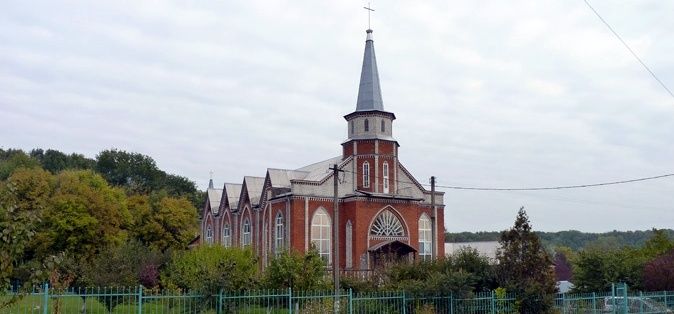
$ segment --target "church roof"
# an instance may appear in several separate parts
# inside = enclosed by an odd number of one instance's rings
[[[222,189],[208,188],[207,190],[207,194],[211,210],[215,212],[219,211],[219,206],[221,201],[222,193]]]
[[[319,162],[300,168],[296,169],[296,171],[307,172],[307,175],[303,178],[298,178],[299,180],[312,181],[319,181],[331,174],[328,168],[334,164],[340,164],[342,161],[342,156],[338,156]]]
[[[367,35],[363,61],[360,80],[357,102],[356,111],[371,111],[375,110],[380,111],[384,111],[383,103],[378,72],[372,34],[372,29],[366,31]]]
[[[263,188],[265,178],[261,177],[245,176],[244,179],[250,202],[252,206],[258,205],[259,203]]]
[[[268,173],[272,187],[277,188],[291,188],[291,180],[302,179],[306,177],[310,173],[306,171],[301,171],[285,169],[277,169],[269,168]]]
[[[225,183],[224,186],[224,190],[226,191],[226,195],[228,203],[229,203],[230,209],[235,209],[238,207],[239,199],[241,192],[242,184]]]

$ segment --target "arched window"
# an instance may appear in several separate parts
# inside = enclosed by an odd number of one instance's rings
[[[381,121],[381,132],[385,132],[385,121],[383,118]]]
[[[362,183],[363,181],[363,187],[367,188],[368,187],[370,186],[370,169],[368,161],[364,162],[362,166],[363,168],[362,172],[363,176],[363,178]]]
[[[247,217],[243,220],[241,231],[242,229],[241,244],[243,246],[247,246],[251,244],[251,228],[250,221]]]
[[[383,193],[389,193],[389,166],[388,162],[384,162],[383,165],[383,171],[382,169],[383,175]]]
[[[419,257],[423,260],[430,260],[432,251],[431,240],[431,222],[426,214],[422,214],[419,220],[419,249],[418,254],[419,252]]]
[[[349,122],[351,123],[350,124],[351,134],[354,134],[355,132],[355,124],[353,120]]]
[[[280,211],[276,216],[275,223],[275,253],[277,256],[281,253],[284,248],[284,245],[285,233],[283,216]]]
[[[314,214],[311,223],[311,241],[318,251],[319,254],[326,264],[331,265],[331,220],[324,208],[319,208]]]
[[[364,131],[367,132],[369,131],[369,121],[370,120],[366,119],[364,121]]]
[[[212,244],[213,242],[213,230],[210,224],[207,226],[206,235],[206,243],[208,244]]]
[[[370,234],[375,236],[398,237],[404,236],[404,228],[401,222],[398,217],[389,210],[384,210],[376,217],[372,225],[370,230]]]
[[[352,255],[352,237],[353,229],[352,224],[350,220],[348,220],[346,226],[345,242],[346,257],[345,255],[346,261],[346,268],[350,270],[353,266]]]
[[[229,222],[225,222],[222,229],[222,245],[226,247],[230,247],[231,245],[231,230]]]

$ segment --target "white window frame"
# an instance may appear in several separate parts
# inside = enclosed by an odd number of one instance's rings
[[[321,207],[313,215],[311,223],[311,242],[316,248],[319,254],[326,264],[327,265],[332,265],[332,258],[331,249],[332,241],[332,226],[331,219],[326,210]]]
[[[278,256],[283,250],[285,246],[285,235],[284,218],[281,212],[278,212],[275,219],[275,243],[274,241],[275,249],[275,255]]]
[[[231,245],[231,227],[229,222],[225,222],[223,225],[222,232],[222,245],[225,247],[230,247]]]
[[[431,259],[432,255],[432,231],[431,220],[425,213],[420,216],[418,223],[419,237],[419,258],[425,261]]]
[[[383,164],[383,193],[389,193],[389,166],[388,162],[385,161]]]
[[[368,161],[365,161],[362,166],[363,178],[363,187],[368,188],[370,187],[370,166]]]
[[[206,234],[206,243],[208,244],[212,244],[213,242],[213,229],[211,225],[209,224],[207,225]]]
[[[250,220],[247,216],[242,223],[241,234],[242,234],[241,239],[241,246],[243,247],[251,245],[252,239],[251,234],[251,225]]]

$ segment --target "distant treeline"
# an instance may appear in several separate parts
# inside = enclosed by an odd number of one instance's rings
[[[549,232],[536,232],[545,246],[550,248],[559,247],[568,247],[574,250],[578,250],[589,246],[601,248],[612,249],[628,246],[633,247],[640,247],[654,234],[654,230],[638,231],[614,231],[603,233],[587,233],[574,230],[569,231]],[[482,231],[480,232],[471,232],[449,233],[445,233],[445,242],[464,242],[487,241],[498,241],[501,233],[496,231],[490,232]],[[674,230],[668,229],[662,230],[670,237],[674,237]]]
[[[0,181],[7,179],[16,168],[23,167],[28,168],[39,167],[53,174],[66,170],[92,170],[104,177],[107,182],[111,185],[124,188],[129,194],[148,194],[161,191],[173,197],[186,197],[197,209],[203,205],[204,194],[196,188],[196,184],[185,177],[167,173],[159,168],[153,158],[142,154],[113,149],[101,151],[95,158],[89,158],[81,154],[73,153],[67,154],[57,150],[36,148],[28,152],[18,149],[0,149]]]

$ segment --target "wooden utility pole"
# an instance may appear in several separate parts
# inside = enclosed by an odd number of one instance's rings
[[[431,246],[431,256],[434,260],[437,256],[437,235],[436,220],[437,212],[435,204],[435,178],[433,175],[431,178],[431,229],[432,233],[431,238],[432,245]]]
[[[338,193],[339,173],[344,171],[339,169],[337,164],[333,164],[332,168],[329,169],[333,171],[333,183],[334,187],[333,200],[333,265],[333,275],[335,299],[335,311],[337,314],[339,302],[340,280],[339,265],[340,261],[339,256],[339,222]]]

